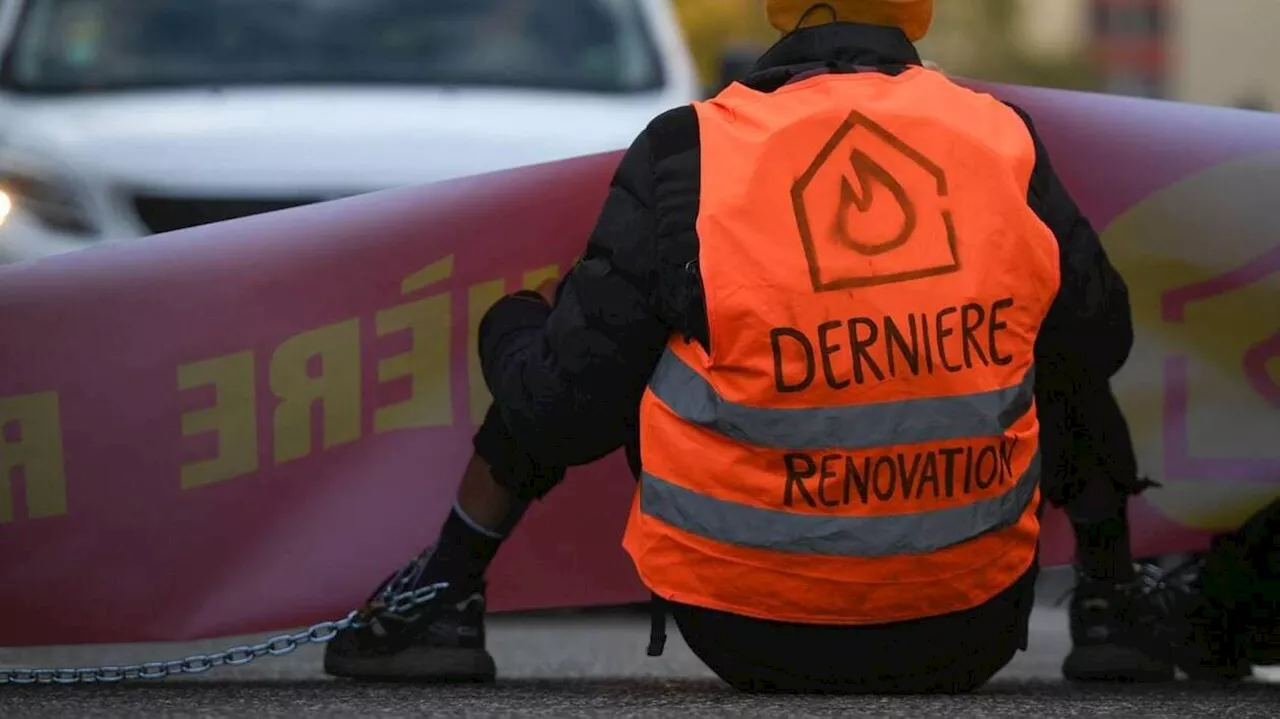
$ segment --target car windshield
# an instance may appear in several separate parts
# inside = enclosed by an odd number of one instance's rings
[[[637,0],[29,0],[5,69],[5,83],[17,89],[36,92],[71,92],[165,86],[208,86],[311,83],[410,83],[440,85],[493,85],[606,92],[631,92],[652,89],[661,83],[661,69]]]

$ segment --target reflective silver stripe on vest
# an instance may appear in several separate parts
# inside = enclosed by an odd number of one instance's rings
[[[1031,408],[1034,395],[1034,369],[1028,371],[1019,385],[998,390],[952,397],[916,399],[838,407],[808,408],[758,408],[733,403],[723,399],[707,381],[668,349],[656,368],[649,385],[654,394],[684,420],[756,447],[799,451],[830,449],[854,450],[916,443],[1001,435]]]
[[[1034,495],[1040,477],[1040,455],[1038,451],[1015,487],[1000,496],[967,505],[907,515],[862,517],[810,515],[755,507],[706,496],[647,473],[641,479],[641,511],[676,528],[704,538],[738,546],[782,552],[827,556],[882,557],[932,553],[1016,524]]]

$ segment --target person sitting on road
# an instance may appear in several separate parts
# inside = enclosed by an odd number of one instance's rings
[[[484,642],[485,570],[530,503],[547,495],[566,471],[624,448],[638,483],[623,543],[644,583],[673,616],[689,647],[719,676],[742,691],[961,692],[980,687],[1026,646],[1038,561],[1040,515],[1046,501],[1066,508],[1076,527],[1081,582],[1071,618],[1076,649],[1065,670],[1074,678],[1173,679],[1173,666],[1135,621],[1149,595],[1134,591],[1124,503],[1144,487],[1109,380],[1126,361],[1134,338],[1127,291],[1094,232],[1058,179],[1028,114],[923,66],[914,44],[932,24],[932,0],[768,0],[768,17],[784,35],[746,78],[710,100],[671,110],[652,121],[624,155],[584,255],[559,284],[508,295],[486,313],[480,331],[481,367],[494,399],[439,540],[374,591],[370,626],[342,632],[327,649],[324,668],[332,675],[366,679],[493,680],[496,668]],[[450,585],[435,601],[400,614],[377,604],[390,593],[440,582]]]

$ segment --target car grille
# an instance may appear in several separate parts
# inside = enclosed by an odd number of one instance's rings
[[[323,198],[295,198],[291,199],[275,198],[234,199],[230,198],[181,198],[140,195],[134,197],[134,207],[143,225],[153,234],[174,231],[196,226],[321,202]]]

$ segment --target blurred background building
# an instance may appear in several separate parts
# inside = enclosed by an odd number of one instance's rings
[[[1190,101],[1280,111],[1280,73],[1277,68],[1280,49],[1275,37],[1280,30],[1280,2],[1273,0],[1176,0],[1172,5],[1176,10],[1171,34],[1173,48],[1169,86],[1171,98]]]
[[[920,45],[925,55],[953,74],[996,81],[1168,99],[1187,102],[1275,110],[1280,108],[1280,73],[1275,70],[1278,51],[1274,37],[1280,26],[1280,0],[939,0],[933,33]],[[704,77],[711,82],[719,70],[718,64],[723,48],[772,42],[777,36],[762,18],[762,0],[677,0],[677,6]]]

